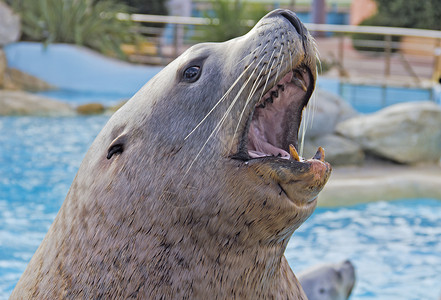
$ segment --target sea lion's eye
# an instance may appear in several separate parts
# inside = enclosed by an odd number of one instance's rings
[[[183,76],[184,81],[190,82],[194,82],[195,81],[199,78],[200,72],[200,67],[198,66],[191,66],[184,71]]]

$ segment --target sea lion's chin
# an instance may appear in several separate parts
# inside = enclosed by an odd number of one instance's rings
[[[274,197],[281,199],[285,199],[296,207],[302,206],[306,207],[311,206],[315,207],[318,193],[322,190],[328,179],[332,169],[330,165],[318,156],[323,154],[323,149],[319,148],[316,155],[311,159],[299,161],[289,160],[278,157],[265,157],[257,159],[252,159],[243,163],[249,168],[253,170],[258,176],[262,182],[255,183],[258,185],[263,185],[272,186],[271,192]]]
[[[242,160],[245,166],[254,170],[266,185],[273,185],[277,197],[284,197],[296,206],[315,206],[317,196],[326,183],[331,172],[331,165],[325,161],[325,153],[323,148],[319,147],[316,154],[310,159],[305,159],[298,154],[298,136],[303,111],[308,103],[314,89],[315,83],[314,75],[306,65],[299,65],[297,68],[274,80],[274,86],[262,92],[263,96],[255,102],[254,111],[250,112],[248,122],[242,133],[239,150],[232,158]]]

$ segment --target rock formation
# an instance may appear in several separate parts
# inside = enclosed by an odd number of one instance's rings
[[[441,156],[441,107],[433,102],[428,101],[424,102],[410,102],[393,105],[370,115],[359,116],[345,121],[337,125],[336,131],[343,136],[352,140],[361,145],[364,150],[379,156],[399,163],[410,164],[433,162],[438,163]]]
[[[21,25],[19,16],[12,11],[12,9],[7,6],[4,2],[0,0],[0,48],[7,44],[18,41],[21,34]]]
[[[14,91],[0,90],[0,116],[5,115],[26,115],[49,116],[67,116],[74,115],[75,111],[68,104],[40,96],[20,91]]]

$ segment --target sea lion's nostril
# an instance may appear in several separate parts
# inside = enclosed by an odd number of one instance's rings
[[[299,19],[295,14],[295,13],[288,11],[284,11],[280,13],[282,14],[281,15],[287,19],[293,26],[302,38],[302,39],[304,38],[306,29],[305,29],[303,25]]]

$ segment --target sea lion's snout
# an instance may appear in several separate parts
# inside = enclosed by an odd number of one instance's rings
[[[281,16],[291,23],[291,24],[295,29],[302,39],[306,39],[307,37],[308,31],[304,25],[300,20],[295,13],[289,10],[277,9],[267,15],[266,17],[277,17]]]
[[[271,178],[278,184],[289,199],[297,204],[307,204],[315,200],[318,193],[323,187],[327,180],[331,171],[331,167],[325,160],[324,150],[320,147],[314,157],[308,160],[303,158],[299,155],[299,132],[303,111],[306,107],[313,93],[317,76],[316,71],[317,53],[314,40],[296,15],[291,11],[279,9],[267,14],[250,33],[254,32],[254,36],[263,36],[259,41],[259,45],[265,45],[256,59],[257,63],[254,83],[249,95],[245,102],[248,107],[247,123],[242,129],[238,150],[230,157],[242,161],[256,169],[258,173],[267,178]]]
[[[294,27],[298,33],[299,33],[302,38],[305,37],[305,32],[307,32],[306,28],[294,12],[290,11],[284,11],[279,14],[281,15],[287,19]]]

